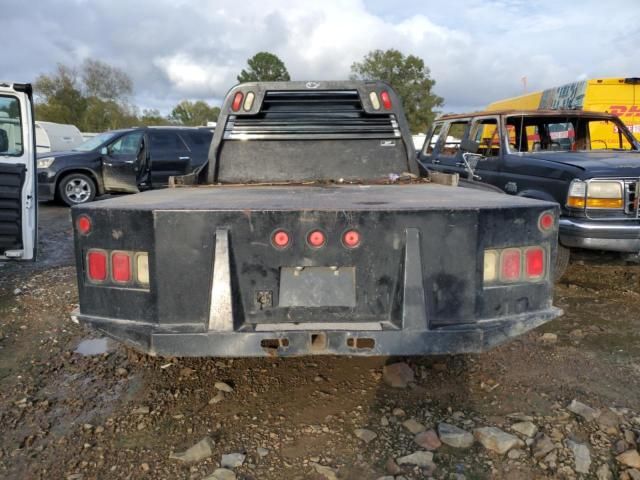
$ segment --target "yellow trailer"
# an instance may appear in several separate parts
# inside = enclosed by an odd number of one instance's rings
[[[640,140],[640,78],[612,78],[584,80],[537,92],[494,102],[487,106],[487,110],[526,109],[580,109],[586,111],[592,111],[610,113],[619,117],[629,128],[634,134],[636,138]],[[598,138],[603,138],[601,134],[606,134],[604,138],[608,136],[613,144],[618,140],[618,133],[616,128],[609,124],[604,124],[600,127],[604,130],[598,134]],[[603,141],[600,146],[592,145],[593,149],[606,148]]]

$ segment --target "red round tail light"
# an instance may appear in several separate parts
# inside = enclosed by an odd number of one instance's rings
[[[272,234],[272,241],[273,245],[277,248],[284,248],[288,246],[290,242],[290,237],[288,233],[284,230],[278,230]]]
[[[348,230],[343,234],[342,241],[344,245],[348,248],[355,248],[360,245],[361,238],[360,233],[356,230]]]
[[[85,215],[81,215],[77,218],[76,222],[76,226],[80,234],[87,235],[91,230],[92,225],[91,221],[89,217]]]
[[[555,217],[553,213],[549,212],[545,212],[540,215],[539,220],[539,227],[541,231],[547,231],[553,228],[555,221]]]
[[[312,230],[307,236],[307,241],[309,245],[315,248],[318,248],[323,246],[326,240],[325,234],[319,230]]]

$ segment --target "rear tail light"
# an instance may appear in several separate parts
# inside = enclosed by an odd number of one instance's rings
[[[242,103],[243,97],[243,93],[241,92],[236,92],[233,99],[232,105],[231,107],[232,111],[236,112],[240,110]]]
[[[501,252],[500,265],[500,280],[504,282],[514,282],[519,280],[521,276],[521,249],[511,248],[510,249],[506,249]]]
[[[99,249],[88,249],[86,256],[86,268],[87,278],[90,283],[99,284],[106,287],[111,286],[125,287],[137,289],[143,288],[147,289],[150,283],[149,270],[149,260],[147,252],[115,251],[110,251]]]
[[[290,241],[290,235],[284,230],[278,230],[272,234],[272,243],[275,247],[280,249],[285,248],[289,245]]]
[[[525,250],[525,270],[526,278],[530,280],[537,280],[543,278],[545,273],[545,252],[543,248],[539,247],[532,247]]]
[[[547,249],[542,246],[530,246],[526,247],[515,247],[503,249],[493,249],[485,250],[484,255],[484,262],[483,279],[485,285],[498,284],[506,284],[518,282],[536,282],[544,279],[548,277],[547,264]]]
[[[112,280],[116,283],[131,283],[132,277],[131,254],[126,252],[113,252],[111,255],[111,270]]]
[[[392,108],[392,104],[390,96],[388,92],[386,91],[382,91],[380,95],[380,96],[384,109],[389,110]]]
[[[142,285],[149,285],[149,268],[148,253],[136,253],[136,278],[138,282]]]
[[[325,235],[322,231],[318,230],[312,230],[307,236],[307,242],[311,247],[318,248],[322,247],[325,243],[326,239]]]
[[[245,98],[244,104],[243,105],[243,109],[246,111],[250,111],[253,105],[254,100],[256,95],[252,92],[248,92]]]
[[[342,239],[343,245],[348,248],[355,248],[359,246],[361,239],[360,233],[356,230],[348,230],[343,234]]]
[[[380,102],[378,96],[376,92],[370,92],[369,96],[371,104],[373,108],[373,109],[378,110],[380,109]]]
[[[499,252],[496,250],[485,250],[484,255],[484,282],[489,283],[494,282],[498,280],[499,256]]]
[[[100,250],[89,250],[87,257],[87,274],[89,279],[93,282],[104,282],[107,278],[107,252]]]
[[[89,217],[85,215],[80,215],[77,219],[76,224],[78,231],[83,235],[87,235],[91,230],[92,225],[91,221]]]

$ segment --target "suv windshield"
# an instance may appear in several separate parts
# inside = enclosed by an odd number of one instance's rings
[[[20,112],[20,104],[17,98],[9,96],[0,96],[0,155],[7,156],[19,156],[23,154],[22,135],[22,130]]]
[[[115,136],[117,132],[106,132],[95,136],[91,138],[73,149],[75,151],[90,151],[94,150],[102,145],[107,142]]]
[[[625,126],[618,120],[614,118],[575,116],[550,116],[517,115],[506,117],[506,127],[510,151],[525,152],[553,151],[570,152],[604,150],[635,150],[629,133]]]

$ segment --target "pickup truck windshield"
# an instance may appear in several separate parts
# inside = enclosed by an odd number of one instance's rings
[[[94,137],[79,145],[72,150],[77,151],[82,151],[84,152],[91,151],[97,148],[107,142],[116,135],[116,132],[105,132]]]
[[[22,130],[20,114],[20,105],[17,98],[9,96],[0,96],[0,155],[7,156],[19,156],[23,154],[22,135]]]
[[[605,119],[598,117],[591,118],[583,116],[551,116],[518,115],[506,117],[506,128],[508,136],[509,149],[516,152],[533,153],[541,151],[551,151],[572,152],[606,150],[635,150],[627,129],[621,122],[614,118]]]

